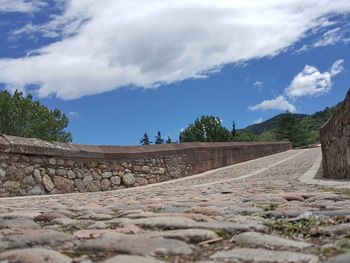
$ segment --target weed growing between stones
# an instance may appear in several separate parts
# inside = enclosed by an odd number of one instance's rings
[[[276,210],[278,208],[279,204],[275,203],[272,203],[268,205],[263,208],[265,212]]]
[[[284,234],[288,236],[300,237],[304,238],[318,235],[320,234],[316,231],[319,226],[325,225],[325,222],[322,221],[315,218],[307,218],[296,221],[278,220],[271,222],[265,222],[264,224],[269,227],[270,232],[271,231],[276,231]]]
[[[214,232],[220,237],[224,237],[224,238],[228,236],[228,234],[223,230],[215,230]]]
[[[174,256],[173,258],[173,256],[165,255],[163,256],[157,256],[157,260],[158,259],[162,261],[169,262],[173,261]]]

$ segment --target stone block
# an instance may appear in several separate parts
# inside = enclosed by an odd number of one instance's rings
[[[111,183],[114,185],[120,185],[121,183],[121,178],[118,176],[115,176],[111,177]]]
[[[87,191],[92,192],[97,192],[101,190],[101,183],[98,181],[92,181],[88,183],[86,187]]]
[[[101,187],[102,191],[105,191],[110,190],[111,186],[111,182],[107,179],[103,179],[101,182]]]
[[[20,188],[20,182],[16,181],[5,181],[7,182],[3,183],[3,187],[6,189],[8,189],[12,190]]]
[[[127,174],[125,174],[122,179],[123,184],[127,186],[130,186],[135,185],[133,184],[137,181],[136,180],[133,174],[129,173]]]
[[[63,193],[72,193],[74,190],[74,183],[69,179],[59,176],[54,176],[53,178],[53,182],[56,188],[62,192]]]

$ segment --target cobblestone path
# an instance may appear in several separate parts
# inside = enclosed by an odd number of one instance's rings
[[[311,167],[320,154],[320,149],[290,151],[216,170],[199,175],[150,186],[106,192],[34,197],[24,197],[0,199],[0,262],[51,263],[79,262],[83,263],[96,262],[115,263],[192,262],[350,262],[350,255],[346,253],[350,246],[350,197],[346,192],[341,193],[311,185],[304,185],[297,179]]]

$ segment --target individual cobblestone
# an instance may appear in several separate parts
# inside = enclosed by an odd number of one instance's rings
[[[12,263],[10,262],[31,263],[71,263],[72,259],[55,251],[44,249],[24,249],[20,250],[11,250],[0,254],[0,262],[6,262]]]

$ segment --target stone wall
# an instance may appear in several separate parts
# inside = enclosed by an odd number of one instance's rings
[[[350,90],[349,90],[345,99],[341,105],[336,111],[334,115],[322,126],[320,132],[322,148],[323,158],[323,171],[324,177],[338,179],[350,179]]]
[[[193,143],[158,145],[125,147],[117,146],[102,146],[80,145],[57,143],[51,143],[35,139],[28,139],[4,135],[0,135],[0,196],[36,195],[64,193],[105,191],[145,185],[183,177],[220,167],[273,154],[291,149],[291,145],[287,142],[265,143]]]

